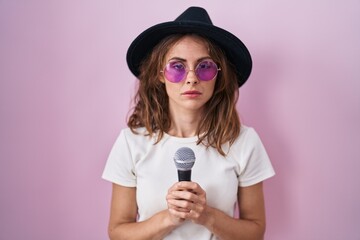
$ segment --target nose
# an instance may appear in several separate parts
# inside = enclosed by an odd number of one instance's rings
[[[199,80],[198,79],[196,75],[194,70],[189,70],[186,77],[186,83],[189,84],[197,84]]]

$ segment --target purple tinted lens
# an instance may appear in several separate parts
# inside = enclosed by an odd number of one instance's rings
[[[179,82],[183,80],[185,76],[186,72],[185,66],[180,62],[169,62],[166,66],[164,73],[165,76],[168,81],[173,82]]]
[[[218,68],[216,64],[214,62],[210,61],[203,61],[199,63],[196,68],[196,76],[197,76],[199,80],[205,81],[209,81],[214,79],[217,74],[218,70]]]
[[[172,61],[174,62],[169,62],[166,66],[164,71],[164,75],[167,80],[171,82],[177,83],[183,80],[186,76],[188,71],[187,71],[185,66],[182,62],[176,61]],[[208,81],[212,80],[216,77],[218,70],[217,66],[214,62],[207,60],[201,62],[196,66],[195,73],[198,79],[202,81]]]

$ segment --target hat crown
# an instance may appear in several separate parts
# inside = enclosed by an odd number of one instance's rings
[[[212,22],[206,10],[200,7],[191,7],[186,10],[179,16],[175,19],[175,22],[198,22],[212,25]]]
[[[249,51],[239,38],[224,29],[218,27],[213,24],[206,10],[202,7],[192,6],[187,9],[173,21],[165,22],[157,24],[143,31],[131,44],[128,49],[126,58],[129,68],[134,75],[139,78],[141,73],[140,71],[140,67],[145,57],[149,55],[157,44],[166,37],[173,34],[197,34],[208,39],[224,51],[224,53],[231,64],[235,67],[236,78],[239,88],[246,82],[250,75],[252,68],[252,60]]]

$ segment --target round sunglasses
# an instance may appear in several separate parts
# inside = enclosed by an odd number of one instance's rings
[[[163,70],[159,72],[163,73],[166,79],[171,82],[176,83],[183,81],[186,77],[189,71],[193,71],[195,74],[198,80],[203,81],[209,81],[215,79],[215,78],[220,70],[222,69],[218,67],[216,63],[211,60],[207,59],[202,61],[198,63],[194,70],[187,69],[187,66],[181,61],[177,60],[169,61]]]

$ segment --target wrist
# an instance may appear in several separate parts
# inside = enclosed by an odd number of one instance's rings
[[[206,212],[207,218],[204,225],[210,232],[213,232],[216,218],[216,210],[214,208],[208,207],[207,208]]]
[[[163,215],[163,220],[162,222],[164,226],[165,227],[171,230],[175,229],[178,226],[184,221],[181,219],[176,218],[172,216],[171,215],[168,210],[165,210],[162,215]]]

